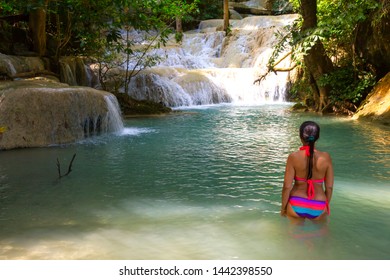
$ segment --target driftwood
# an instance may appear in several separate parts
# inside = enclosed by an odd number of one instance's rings
[[[74,154],[72,158],[68,167],[68,170],[66,174],[62,175],[61,172],[61,168],[60,163],[58,157],[57,160],[57,166],[59,177],[60,180],[61,178],[66,176],[70,174],[72,170],[72,165],[74,160],[76,156],[76,154]]]
[[[272,72],[276,74],[274,75],[277,75],[277,72],[288,72],[293,70],[296,66],[296,64],[293,64],[293,65],[289,67],[281,68],[275,67],[290,55],[291,55],[291,52],[288,52],[281,58],[272,65],[268,65],[268,69],[266,73],[262,75],[252,83],[255,84],[258,82],[260,84],[261,81],[265,79],[268,74]]]

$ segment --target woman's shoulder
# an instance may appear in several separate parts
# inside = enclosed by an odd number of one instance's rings
[[[293,151],[295,152],[290,153],[288,157],[288,161],[292,163],[300,162],[305,156],[305,154],[300,151]]]
[[[328,152],[316,150],[318,157],[321,157],[325,159],[331,159],[331,157],[329,153]]]
[[[291,158],[294,158],[300,155],[301,153],[300,152],[302,151],[297,150],[299,151],[295,151],[289,154],[290,159]]]

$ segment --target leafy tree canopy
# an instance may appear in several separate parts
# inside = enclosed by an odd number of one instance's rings
[[[120,36],[120,30],[130,26],[135,29],[149,31],[166,31],[175,19],[177,17],[185,18],[189,15],[196,13],[198,0],[191,1],[179,0],[166,0],[162,1],[156,0],[52,0],[35,0],[23,1],[12,0],[10,1],[0,1],[0,15],[28,14],[32,10],[39,8],[44,8],[49,15],[47,25],[47,32],[56,37],[58,37],[65,33],[67,29],[71,29],[72,40],[73,44],[63,51],[65,55],[71,51],[84,54],[93,51],[96,46],[96,42],[100,41],[104,36],[108,43],[118,40]],[[160,38],[164,39],[168,33],[162,33]],[[72,45],[73,49],[69,49]]]
[[[59,56],[68,55],[81,55],[90,57],[100,63],[99,78],[103,86],[109,70],[116,68],[125,68],[126,74],[124,83],[126,87],[131,77],[136,74],[139,70],[152,65],[158,61],[158,57],[146,55],[147,51],[154,47],[158,47],[166,42],[168,35],[174,31],[172,27],[176,19],[186,20],[198,12],[197,4],[199,0],[188,1],[184,0],[68,0],[38,0],[20,1],[0,1],[0,15],[28,14],[35,10],[44,10],[47,16],[45,22],[45,31],[50,41],[50,47],[47,51],[47,56],[54,57],[58,64]],[[147,42],[140,47],[139,37],[130,36],[130,32],[135,30],[143,33],[145,37],[140,40]],[[135,65],[133,69],[129,69],[129,64]]]
[[[363,58],[356,56],[355,47],[358,25],[365,21],[374,14],[380,15],[380,13],[374,13],[382,9],[385,1],[369,0],[317,0],[317,28],[303,32],[301,30],[301,21],[299,20],[287,28],[289,33],[279,33],[281,39],[275,53],[276,55],[270,61],[271,65],[276,59],[277,55],[288,47],[293,49],[293,58],[299,66],[303,62],[302,58],[315,44],[316,40],[321,40],[329,57],[331,57],[335,68],[334,72],[323,77],[322,83],[332,85],[330,100],[333,104],[342,103],[350,103],[358,105],[366,95],[375,82],[375,74],[368,69]],[[301,0],[290,0],[295,10],[299,13],[301,4]],[[375,17],[372,24],[375,24]]]

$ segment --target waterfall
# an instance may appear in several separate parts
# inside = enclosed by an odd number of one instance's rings
[[[6,73],[10,76],[11,76],[17,73],[17,71],[15,67],[13,62],[11,61],[10,57],[2,54],[0,54],[1,64],[0,69],[5,69],[1,72]]]
[[[79,112],[75,114],[80,116],[79,122],[83,124],[83,134],[84,138],[99,135],[102,133],[121,133],[124,128],[123,120],[122,119],[118,102],[115,96],[111,94],[106,94],[108,95],[103,95],[104,99],[105,106],[107,111],[105,114],[102,114],[96,110],[87,115],[82,116]]]
[[[40,71],[45,70],[44,61],[37,57],[25,57],[19,56],[7,55],[0,53],[0,76],[5,74],[10,77],[20,73]]]
[[[69,64],[61,62],[60,63],[60,80],[65,83],[66,83],[71,86],[77,86],[77,83],[74,71],[73,72]]]
[[[124,128],[124,126],[120,111],[120,108],[117,100],[115,96],[113,95],[105,95],[104,97],[107,104],[107,106],[108,110],[106,119],[107,121],[107,131],[112,132],[121,132]]]
[[[93,71],[90,67],[86,65],[84,58],[80,57],[61,57],[60,62],[60,81],[66,83],[72,86],[81,86],[96,87],[98,84],[97,78]]]
[[[170,107],[223,103],[227,102],[249,104],[256,104],[280,102],[286,101],[286,96],[289,80],[289,72],[270,73],[259,83],[254,84],[254,81],[267,71],[267,64],[276,43],[275,32],[282,31],[283,27],[291,23],[296,19],[296,15],[283,15],[279,16],[257,16],[245,18],[241,20],[231,20],[231,34],[227,37],[219,28],[222,24],[222,20],[208,20],[201,23],[198,30],[184,33],[182,44],[175,43],[174,38],[168,42],[167,46],[153,51],[153,55],[167,58],[156,66],[142,72],[131,80],[129,86],[129,95],[137,99],[146,99],[163,103]],[[287,67],[290,63],[290,59],[286,59],[279,67]]]

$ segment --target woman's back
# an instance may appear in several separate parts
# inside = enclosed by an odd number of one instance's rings
[[[293,195],[307,198],[307,191],[308,185],[306,181],[308,170],[308,159],[304,151],[300,150],[291,154],[292,160],[292,164],[295,171],[295,177],[303,180],[294,180],[294,186],[290,194]],[[311,179],[315,181],[320,181],[327,177],[326,176],[328,169],[331,163],[330,155],[326,152],[315,150],[313,156],[312,175]],[[322,183],[314,183],[315,193],[314,199],[319,200],[324,200],[326,199]]]
[[[312,174],[312,179],[323,179],[325,176],[330,163],[330,158],[329,153],[316,150],[315,149],[313,157]],[[294,157],[294,162],[295,176],[302,178],[306,178],[308,174],[308,159],[306,155],[305,156],[305,151],[300,150],[292,154]]]

